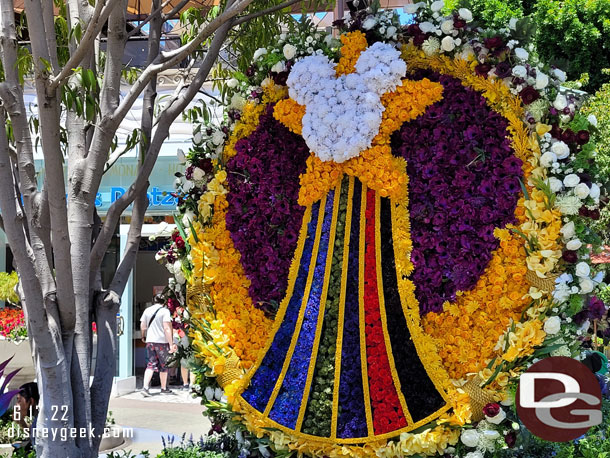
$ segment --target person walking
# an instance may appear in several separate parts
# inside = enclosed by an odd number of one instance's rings
[[[168,378],[168,372],[167,361],[170,354],[176,352],[177,346],[173,341],[173,333],[171,321],[171,314],[164,304],[164,297],[158,294],[154,297],[152,305],[146,309],[142,315],[140,323],[140,327],[142,334],[142,339],[146,344],[147,364],[144,376],[142,394],[146,397],[151,395],[149,390],[152,377],[155,372],[159,372],[162,394],[174,394],[167,386]]]

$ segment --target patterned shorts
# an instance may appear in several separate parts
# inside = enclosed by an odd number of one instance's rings
[[[169,357],[169,344],[165,343],[153,343],[151,342],[146,344],[147,362],[147,369],[151,369],[157,372],[166,372],[168,369],[166,364]]]

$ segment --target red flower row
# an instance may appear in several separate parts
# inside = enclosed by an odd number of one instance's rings
[[[382,286],[377,284],[376,253],[375,232],[375,210],[376,200],[375,191],[368,189],[366,206],[364,296],[366,349],[369,385],[371,403],[373,414],[373,427],[376,435],[387,433],[407,426],[407,422],[401,407],[391,373],[389,361],[382,328],[378,288]]]

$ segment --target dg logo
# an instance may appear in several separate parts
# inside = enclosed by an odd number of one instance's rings
[[[602,423],[601,400],[601,391],[597,378],[584,364],[567,357],[548,357],[533,365],[521,376],[516,395],[517,414],[525,426],[535,435],[545,440],[557,442],[566,442],[580,437],[591,427]]]

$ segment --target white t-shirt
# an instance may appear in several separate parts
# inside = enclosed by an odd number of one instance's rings
[[[142,315],[141,319],[141,323],[148,327],[146,331],[146,343],[168,343],[166,339],[162,323],[171,322],[171,316],[169,310],[161,304],[156,304],[147,308]],[[151,323],[148,324],[154,313],[161,307],[163,307],[156,315]]]

